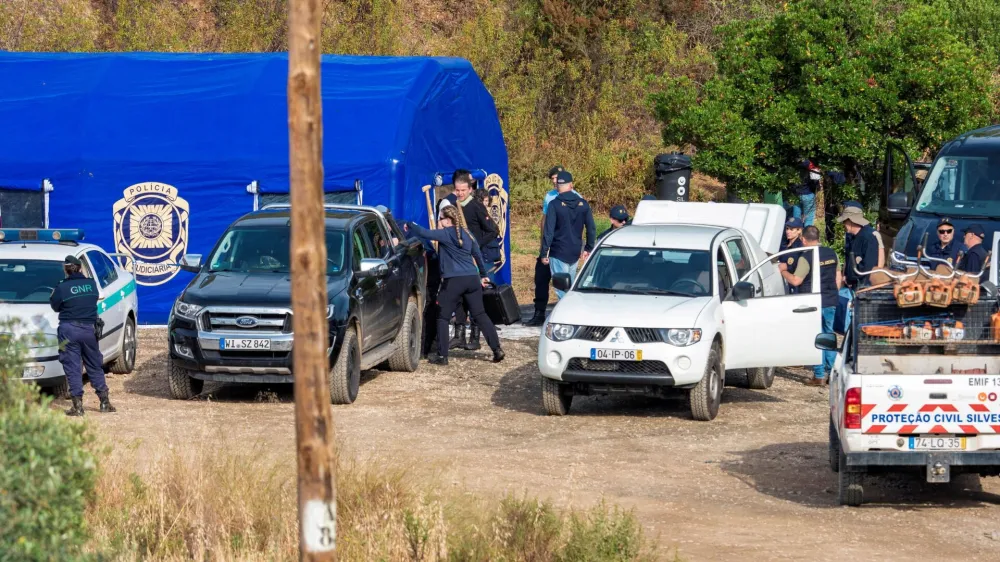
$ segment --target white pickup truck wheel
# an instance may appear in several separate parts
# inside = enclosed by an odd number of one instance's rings
[[[724,369],[722,364],[718,345],[714,344],[709,354],[704,375],[699,383],[689,393],[690,406],[693,418],[700,421],[711,421],[717,416],[721,402],[724,385]]]
[[[841,451],[839,454],[839,476],[838,499],[840,505],[859,506],[863,503],[864,489],[863,483],[864,473],[850,471],[847,467],[845,454]]]
[[[765,390],[770,388],[773,384],[775,369],[774,367],[767,367],[765,368],[755,368],[747,369],[747,373],[748,385],[750,389]]]
[[[834,425],[832,419],[829,422],[828,456],[829,466],[834,473],[838,473],[840,464],[841,445]]]
[[[573,395],[565,391],[562,384],[548,378],[542,377],[542,395],[544,407],[548,415],[552,415],[563,416],[568,414],[572,401]]]

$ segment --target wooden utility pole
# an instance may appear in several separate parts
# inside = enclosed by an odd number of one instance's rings
[[[320,85],[320,62],[321,0],[289,0],[289,62],[288,95],[290,154],[292,308],[295,340],[293,350],[298,471],[298,497],[301,561],[335,561],[336,527],[336,496],[334,450],[334,433],[329,388],[327,383],[328,359],[326,351],[328,346],[325,227],[323,201],[322,132],[322,105]]]

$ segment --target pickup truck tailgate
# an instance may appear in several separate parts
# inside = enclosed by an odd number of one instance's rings
[[[862,432],[866,434],[940,434],[963,435],[994,434],[1000,433],[1000,375],[935,374],[929,375],[872,375],[862,376],[861,395]]]

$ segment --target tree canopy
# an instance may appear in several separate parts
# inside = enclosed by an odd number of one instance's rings
[[[743,197],[757,200],[765,191],[782,191],[798,179],[797,162],[809,157],[825,168],[855,169],[855,165],[873,161],[890,139],[901,143],[913,154],[934,147],[960,133],[990,123],[994,112],[989,68],[951,27],[949,13],[919,2],[903,3],[880,0],[792,0],[772,16],[732,23],[719,29],[723,41],[715,53],[716,75],[700,86],[688,77],[669,78],[652,98],[666,144],[692,144],[696,150],[693,160],[696,169],[724,180]]]

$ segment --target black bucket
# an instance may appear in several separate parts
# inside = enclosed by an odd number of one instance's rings
[[[662,200],[685,202],[690,200],[691,158],[687,155],[674,152],[674,153],[657,155],[654,161],[655,181],[657,199]]]

